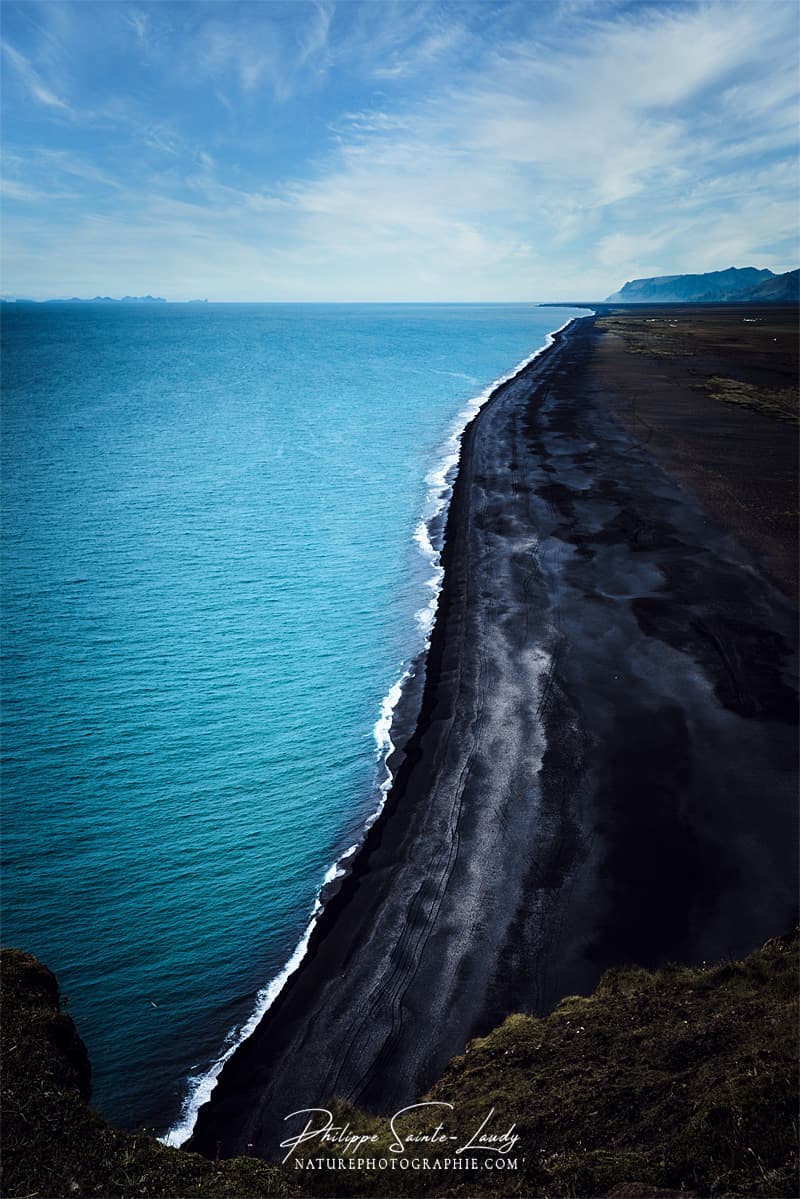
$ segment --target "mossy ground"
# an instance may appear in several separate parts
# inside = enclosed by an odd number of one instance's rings
[[[2,956],[2,1134],[3,1156],[2,1194],[10,1199],[72,1199],[77,1196],[118,1197],[167,1197],[171,1199],[280,1196],[288,1194],[285,1177],[277,1170],[252,1158],[214,1164],[199,1156],[162,1146],[154,1136],[131,1134],[109,1128],[87,1104],[89,1076],[88,1057],[70,1018],[59,1013],[57,984],[53,974],[29,955],[7,949]]]
[[[786,386],[770,386],[759,377],[761,371],[774,360],[786,354],[787,320],[764,316],[753,318],[733,317],[737,325],[718,326],[716,317],[700,314],[692,318],[677,313],[673,315],[608,315],[597,318],[596,327],[622,339],[627,353],[656,360],[685,360],[688,374],[695,377],[692,386],[716,401],[741,407],[781,421],[795,424],[800,423],[800,393],[797,386],[796,370],[791,372]],[[709,370],[707,358],[711,351],[719,362],[740,368],[735,376],[722,375]],[[736,363],[729,353],[733,346],[737,352]],[[796,329],[796,319],[789,327],[790,333]],[[755,369],[754,377],[747,377]]]
[[[712,376],[706,381],[707,390],[712,397],[723,402],[735,404],[777,419],[796,424],[800,422],[797,390],[792,388],[776,389],[760,388],[740,380],[718,376]]]
[[[797,1195],[797,940],[777,939],[745,961],[712,969],[624,970],[608,972],[591,998],[568,998],[546,1019],[515,1015],[456,1059],[425,1099],[454,1102],[452,1129],[465,1139],[494,1107],[496,1127],[506,1129],[512,1119],[520,1136],[517,1171],[383,1173],[378,1177],[338,1171],[304,1176],[308,1190],[317,1195],[402,1195],[587,1197],[613,1194],[788,1197]],[[340,1108],[336,1120],[380,1136],[368,1156],[389,1156],[386,1122]],[[452,1153],[452,1146],[425,1148],[428,1159]]]
[[[693,355],[696,351],[688,323],[674,317],[632,317],[614,315],[598,317],[596,324],[598,328],[615,334],[623,340],[628,353],[656,358],[683,357]]]
[[[567,998],[545,1019],[515,1014],[489,1036],[472,1042],[423,1100],[455,1105],[411,1117],[400,1127],[424,1134],[442,1120],[462,1144],[495,1108],[490,1127],[504,1132],[513,1121],[520,1139],[513,1152],[515,1170],[298,1170],[291,1160],[282,1170],[251,1159],[217,1163],[160,1145],[153,1137],[110,1130],[85,1102],[88,1062],[71,1020],[59,1014],[55,978],[28,955],[9,950],[3,956],[3,1125],[5,1153],[3,1194],[16,1199],[58,1199],[75,1196],[371,1196],[423,1196],[650,1197],[661,1195],[795,1197],[798,1193],[797,936],[775,939],[746,960],[706,969],[673,968],[656,973],[633,969],[607,972],[593,996]],[[335,1123],[376,1138],[360,1155],[378,1159],[395,1157],[388,1121],[335,1103]],[[436,1160],[453,1156],[454,1144],[408,1143],[404,1157]],[[302,1157],[347,1157],[339,1147],[314,1147]]]

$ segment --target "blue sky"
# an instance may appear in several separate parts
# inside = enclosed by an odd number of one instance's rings
[[[780,271],[798,266],[798,6],[791,0],[717,0],[683,3],[559,0],[441,3],[430,0],[298,0],[252,3],[101,2],[43,3],[2,3],[4,293],[32,297],[151,293],[178,300],[539,300],[603,296],[634,276],[754,265]]]

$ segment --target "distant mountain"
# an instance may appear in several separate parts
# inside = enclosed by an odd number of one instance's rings
[[[742,268],[732,267],[726,270],[693,275],[682,275],[637,279],[625,283],[619,291],[606,298],[609,303],[670,303],[765,301],[763,302],[796,301],[800,296],[800,271],[792,271],[778,276],[768,269],[760,270],[752,267]]]
[[[68,300],[62,301],[54,300],[44,301],[50,303],[59,302],[82,303],[166,303],[166,300],[160,297],[155,297],[149,294],[145,296],[126,296],[119,299],[107,296],[96,296],[91,299],[85,299],[78,297],[72,297]]]
[[[164,298],[150,295],[142,296],[126,296],[119,298],[98,295],[91,298],[79,297],[75,296],[71,297],[53,298],[41,301],[28,299],[24,297],[6,295],[0,296],[0,303],[36,304],[89,303],[124,304],[167,303]],[[207,301],[188,301],[192,303]]]
[[[766,280],[745,298],[770,302],[800,302],[800,268]]]

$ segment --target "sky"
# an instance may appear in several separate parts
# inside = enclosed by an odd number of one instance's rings
[[[710,0],[697,3],[632,0],[280,0],[256,3],[87,0],[58,3],[2,2],[2,293],[29,298],[131,294],[217,301],[526,301],[601,299],[630,278],[754,265],[780,272],[798,266],[798,7],[793,0]]]

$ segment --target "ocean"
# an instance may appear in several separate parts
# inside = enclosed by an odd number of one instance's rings
[[[275,995],[290,960],[299,960],[324,880],[360,839],[386,788],[391,715],[405,672],[425,643],[436,606],[438,537],[462,427],[497,382],[546,344],[548,333],[580,313],[527,305],[213,305],[19,304],[2,310],[2,676],[3,942],[33,952],[55,972],[93,1063],[93,1104],[122,1127],[151,1127],[179,1143],[221,1062]]]

